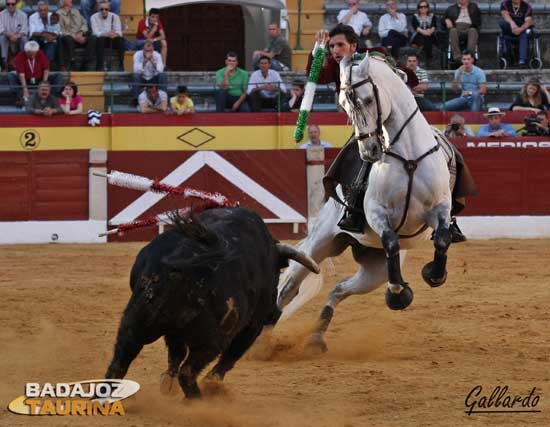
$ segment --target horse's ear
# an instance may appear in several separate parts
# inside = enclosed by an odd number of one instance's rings
[[[408,80],[408,78],[407,74],[403,71],[399,69],[395,69],[395,70],[397,74],[404,82],[406,84]]]
[[[368,51],[365,55],[364,59],[361,62],[359,66],[360,75],[362,76],[366,76],[368,75],[369,65],[370,64],[369,59],[369,54]]]

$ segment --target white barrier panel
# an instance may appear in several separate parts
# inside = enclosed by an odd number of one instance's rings
[[[106,221],[93,221],[32,221],[10,222],[0,222],[0,244],[26,244],[49,243],[104,243],[107,241],[106,237],[98,237],[98,234],[106,231]]]
[[[464,234],[470,239],[485,240],[499,238],[527,239],[550,238],[550,216],[463,216],[465,217],[458,216],[458,223]]]

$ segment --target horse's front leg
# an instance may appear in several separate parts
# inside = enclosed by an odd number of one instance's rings
[[[446,265],[447,261],[447,252],[451,242],[450,219],[450,206],[444,202],[443,204],[437,205],[434,209],[430,211],[426,217],[426,221],[434,230],[433,240],[435,249],[434,260],[426,264],[422,270],[422,277],[429,286],[436,287],[443,285],[447,277]]]
[[[397,310],[402,310],[408,307],[411,303],[413,299],[413,292],[403,278],[401,272],[399,236],[392,228],[388,217],[382,208],[374,208],[370,205],[368,209],[370,213],[367,218],[370,226],[381,238],[386,257],[388,276],[388,287],[386,291],[386,303],[390,309]]]

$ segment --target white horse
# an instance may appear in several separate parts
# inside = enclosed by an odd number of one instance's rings
[[[339,102],[352,120],[361,158],[373,162],[363,203],[367,221],[363,235],[342,231],[337,224],[343,213],[343,207],[333,199],[328,200],[319,213],[317,223],[299,248],[319,263],[327,257],[337,256],[350,246],[359,269],[353,276],[338,282],[330,294],[320,317],[318,327],[311,339],[310,343],[326,350],[323,336],[331,320],[336,306],[350,295],[369,293],[387,281],[386,302],[391,309],[404,309],[412,302],[413,292],[401,275],[400,249],[407,249],[428,238],[433,228],[435,252],[434,261],[427,264],[422,272],[425,281],[433,287],[442,285],[446,279],[446,253],[451,241],[450,225],[451,195],[448,151],[441,149],[432,129],[418,109],[415,99],[404,81],[406,77],[402,71],[393,69],[383,58],[368,55],[361,60],[343,59],[340,65],[341,88]],[[294,262],[280,281],[278,302],[281,309],[288,305],[298,293],[302,282],[310,271],[298,264]],[[386,130],[389,141],[384,137],[383,126]],[[337,188],[341,199],[343,192]]]

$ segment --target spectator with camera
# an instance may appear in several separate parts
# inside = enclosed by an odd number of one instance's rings
[[[544,111],[550,110],[550,95],[543,83],[542,85],[539,80],[531,77],[523,87],[517,96],[510,108],[511,111],[528,111],[536,113]]]
[[[524,121],[525,125],[523,129],[522,136],[550,136],[550,129],[547,114],[545,111],[539,111],[536,115],[525,117]]]
[[[465,124],[465,117],[458,113],[452,115],[449,125],[448,124],[444,132],[445,136],[449,138],[475,137],[475,133],[471,127]]]
[[[502,118],[506,115],[497,107],[491,107],[488,111],[484,116],[487,118],[489,123],[482,126],[478,129],[477,137],[493,137],[498,138],[505,137],[516,136],[516,133],[512,126],[508,124],[502,123]]]

